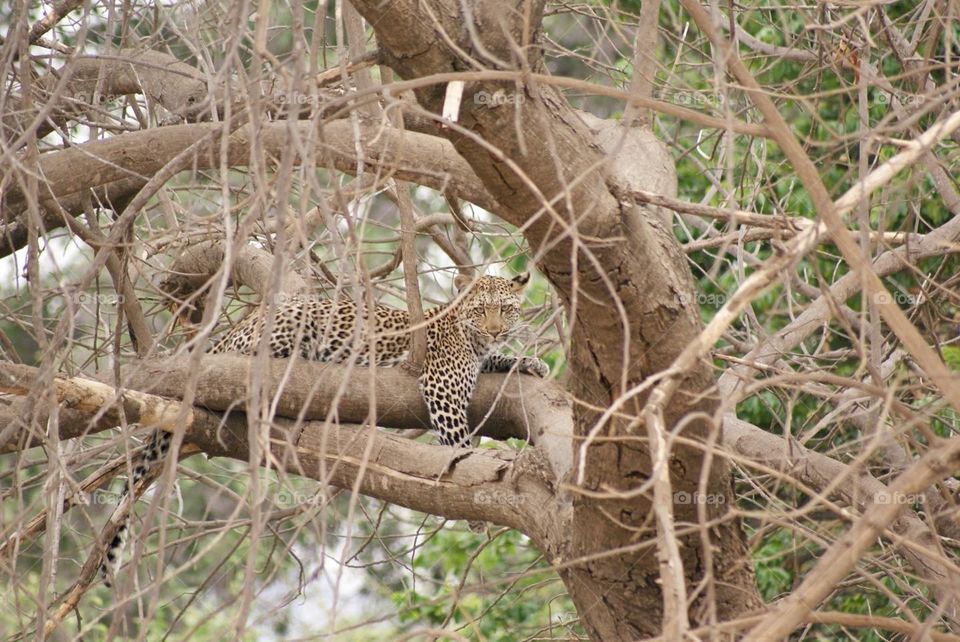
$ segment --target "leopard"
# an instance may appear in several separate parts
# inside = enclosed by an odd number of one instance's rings
[[[459,295],[449,302],[425,312],[426,352],[417,385],[426,405],[431,426],[443,446],[461,449],[470,447],[474,438],[466,413],[480,373],[515,372],[546,378],[550,373],[549,365],[538,357],[508,355],[497,351],[521,319],[521,295],[530,280],[529,272],[510,279],[497,276],[471,277],[461,273],[453,280]],[[273,314],[268,316],[262,308],[246,316],[207,350],[211,354],[237,353],[254,356],[263,345],[272,358],[289,358],[297,356],[308,360],[335,363],[353,362],[360,366],[393,367],[405,363],[410,355],[412,336],[409,312],[382,304],[374,304],[371,317],[352,300],[323,298],[296,294],[276,297]],[[149,469],[165,458],[173,438],[170,432],[156,431],[136,463],[123,495],[146,475]],[[107,587],[111,576],[118,568],[128,524],[122,523],[108,547],[100,571]]]

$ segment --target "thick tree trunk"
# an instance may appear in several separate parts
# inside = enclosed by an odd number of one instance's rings
[[[482,0],[468,8],[451,0],[355,1],[355,5],[376,31],[385,62],[405,80],[480,68],[517,72],[514,80],[483,80],[467,83],[457,124],[430,132],[447,138],[460,157],[440,138],[378,130],[367,160],[392,167],[400,178],[417,181],[482,205],[522,229],[537,264],[564,300],[571,334],[565,385],[573,406],[573,427],[556,436],[548,384],[533,384],[540,421],[510,409],[510,389],[497,411],[516,420],[490,424],[535,443],[536,453],[501,460],[487,453],[459,455],[446,491],[434,482],[447,463],[429,462],[427,450],[414,457],[432,465],[403,470],[400,477],[374,475],[361,484],[361,491],[415,508],[457,518],[497,520],[527,533],[557,567],[593,640],[631,640],[660,633],[665,615],[664,559],[651,509],[653,458],[642,416],[652,378],[666,371],[702,330],[692,277],[678,243],[658,211],[637,207],[624,197],[633,188],[675,195],[675,174],[667,152],[647,133],[624,129],[618,136],[640,146],[620,158],[632,165],[629,183],[615,169],[608,126],[603,143],[557,89],[521,72],[543,70],[538,42],[543,6],[539,3],[510,5]],[[670,438],[666,464],[675,498],[710,493],[711,503],[673,502],[680,552],[671,563],[682,562],[691,624],[734,618],[760,605],[740,524],[728,514],[734,500],[727,462],[707,454],[722,438],[710,363],[703,362],[686,372],[664,413],[662,439]],[[187,125],[129,135],[50,155],[41,165],[56,198],[78,197],[95,183],[125,180],[133,163],[137,174],[151,175],[164,166],[171,147],[191,144],[201,129],[215,132],[220,125]],[[326,459],[352,453],[351,432],[338,433],[336,453],[324,454],[318,426],[308,426],[290,446],[296,450],[296,471],[321,470]],[[340,419],[349,422],[349,403],[356,403],[358,422],[366,417],[368,393],[382,400],[403,387],[399,372],[378,379],[378,390],[359,390],[357,399],[326,400],[309,385],[317,417],[325,417],[331,403],[339,403]],[[355,168],[355,126],[344,121],[323,126],[327,161],[346,172]],[[198,383],[198,401],[218,411],[245,397],[246,372],[235,367],[235,386],[228,377]],[[536,507],[500,514],[495,506],[470,501],[477,488],[509,488],[526,488]],[[411,446],[366,431],[359,434],[378,443],[374,460],[386,466],[411,460]],[[251,129],[241,128],[226,140],[227,165],[248,163]],[[192,291],[216,271],[215,253],[193,256],[199,264],[177,286]],[[123,385],[169,396],[178,394],[183,377],[169,390],[146,368]],[[258,144],[267,151],[288,144],[289,123],[256,129]],[[418,88],[416,99],[433,113],[440,113],[446,87],[439,83]],[[217,433],[206,445],[208,452],[244,458],[243,419],[230,418],[239,446],[218,451]],[[393,427],[423,420],[422,404],[382,420]],[[20,448],[38,438],[17,432],[11,420],[3,447]],[[489,377],[474,400],[479,407],[503,392]],[[285,391],[278,414],[297,417],[301,407]],[[334,483],[349,484],[354,475],[372,474],[365,467],[347,468]],[[11,213],[23,207],[23,195],[13,190],[3,197]],[[203,425],[216,419],[199,412],[193,443],[204,443]],[[425,158],[413,170],[403,165],[403,155],[412,149]],[[203,152],[195,166],[219,166],[217,154]],[[240,271],[231,277],[251,285],[260,278]],[[219,409],[207,393],[221,392],[224,406]],[[510,95],[511,99],[493,104],[482,96]]]
[[[651,474],[651,457],[640,418],[646,394],[629,392],[666,369],[702,328],[691,275],[676,240],[657,215],[620,201],[617,181],[585,125],[557,90],[539,83],[524,83],[518,74],[517,82],[479,82],[467,84],[458,124],[468,131],[452,128],[444,131],[501,207],[496,214],[522,227],[539,266],[565,300],[571,332],[567,388],[574,398],[574,431],[580,442],[597,429],[602,410],[622,402],[621,413],[602,425],[588,449],[575,448],[565,525],[537,542],[556,561],[588,633],[596,640],[626,640],[660,632],[663,607],[649,493],[617,497],[641,487]],[[432,2],[429,18],[417,0],[358,0],[355,5],[375,29],[387,63],[406,80],[468,68],[477,62],[499,69],[542,69],[537,43],[543,4],[476,2],[467,16],[456,2]],[[738,522],[725,517],[733,500],[727,464],[705,456],[702,445],[673,445],[668,463],[674,492],[693,496],[703,479],[708,493],[723,499],[704,506],[678,503],[675,508],[688,589],[691,623],[708,623],[712,617],[730,618],[760,605]],[[702,363],[688,373],[664,416],[666,428],[701,442],[720,441],[720,421],[710,420],[717,405],[709,393],[714,384],[709,364]],[[435,113],[441,112],[444,85],[431,85],[416,92],[420,103]],[[494,96],[499,90],[514,98],[494,106],[473,98],[483,91]],[[661,167],[649,167],[647,190],[662,186]]]

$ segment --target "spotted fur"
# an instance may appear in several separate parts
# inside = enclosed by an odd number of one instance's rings
[[[511,280],[485,275],[473,281],[468,277],[458,276],[455,282],[462,296],[450,303],[426,312],[426,356],[418,384],[429,411],[431,424],[443,445],[465,448],[470,445],[471,435],[466,412],[479,373],[517,371],[544,377],[550,372],[548,366],[538,358],[505,355],[495,351],[520,319],[521,293],[530,276],[525,274]],[[212,347],[209,353],[231,353],[252,354],[259,350],[267,324],[271,329],[265,344],[272,357],[283,358],[297,354],[306,359],[338,363],[353,359],[360,365],[394,366],[404,361],[410,349],[409,314],[405,311],[381,305],[374,306],[373,315],[374,344],[372,358],[369,336],[370,320],[350,301],[291,296],[278,303],[271,320],[259,312],[248,315]],[[170,434],[157,432],[151,439],[140,463],[134,466],[131,484],[138,482],[155,462],[162,460],[169,449]],[[113,573],[118,568],[127,527],[125,522],[108,548],[100,573],[109,581],[108,562]]]
[[[167,453],[172,439],[172,433],[158,430],[153,432],[147,445],[140,457],[134,461],[129,481],[125,483],[117,509],[119,511],[130,489],[136,486],[147,474],[154,465],[163,460]],[[107,549],[99,570],[106,586],[111,586],[112,577],[119,568],[121,561],[120,557],[126,540],[126,536],[129,526],[129,515],[123,517]]]
[[[421,393],[429,409],[431,422],[443,445],[468,447],[471,436],[467,420],[467,407],[480,372],[506,372],[512,369],[542,377],[548,375],[549,367],[538,358],[508,356],[494,351],[520,319],[521,293],[529,278],[527,274],[511,279],[484,275],[472,283],[468,277],[457,277],[456,284],[463,294],[459,301],[426,312],[426,356],[419,382]],[[262,340],[265,323],[272,323],[266,346],[273,357],[288,357],[297,354],[307,359],[340,363],[354,358],[359,365],[393,366],[405,361],[410,347],[409,314],[405,311],[381,305],[375,306],[373,313],[374,342],[372,359],[368,334],[370,323],[353,302],[345,300],[318,300],[293,296],[279,303],[271,321],[260,314],[252,314],[239,323],[211,349],[212,353],[255,353]]]

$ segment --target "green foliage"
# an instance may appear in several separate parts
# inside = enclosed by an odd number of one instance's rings
[[[439,627],[446,622],[471,639],[504,642],[523,638],[537,631],[553,629],[564,630],[574,609],[559,580],[526,537],[515,531],[502,530],[489,541],[483,536],[453,528],[445,528],[415,557],[413,570],[427,574],[436,581],[431,588],[422,583],[394,593],[391,598],[401,615],[401,621],[414,629],[428,624]]]
[[[944,346],[942,349],[942,353],[947,366],[952,370],[956,371],[960,371],[960,346],[957,346]]]
[[[157,607],[144,629],[125,632],[160,640],[169,632],[196,640],[219,639],[234,621],[236,599],[251,581],[259,597],[274,588],[301,598],[331,566],[362,574],[365,581],[350,596],[384,611],[386,634],[366,628],[343,639],[386,639],[427,625],[450,626],[474,641],[583,636],[561,582],[525,536],[509,530],[490,539],[435,520],[344,493],[333,498],[316,482],[265,473],[262,494],[252,489],[247,467],[192,459],[182,465],[194,475],[180,482],[180,493],[165,504],[165,532],[147,531],[139,573],[144,580],[154,573],[161,540],[167,561],[180,571],[159,589]],[[857,75],[838,52],[849,44],[833,33],[809,27],[813,8],[785,11],[780,4],[764,2],[737,7],[737,25],[763,43],[816,54],[816,61],[758,54],[741,45],[747,66],[767,89],[834,198],[857,185],[861,160],[872,170],[899,151],[888,139],[891,97],[877,85],[867,88],[867,122],[861,122]],[[814,204],[778,145],[767,139],[732,136],[674,116],[655,115],[653,128],[675,151],[680,199],[770,215],[815,218]],[[586,29],[566,6],[550,8],[548,62],[560,73],[625,87],[635,72],[632,43],[617,42],[617,31],[635,28],[641,0],[588,0],[575,11],[597,11]],[[675,0],[667,1],[660,12],[661,42],[654,97],[707,114],[755,123],[763,119],[737,86],[716,87],[714,52],[699,35],[676,28],[683,11]],[[864,443],[860,429],[844,419],[821,423],[833,408],[822,396],[835,382],[820,382],[813,392],[797,382],[766,382],[737,403],[736,415],[768,431],[802,441],[801,445],[844,461],[858,456]],[[731,328],[714,362],[721,370],[750,343],[789,324],[816,297],[851,273],[835,247],[825,242],[796,265],[794,281],[769,286]],[[815,564],[823,545],[843,532],[849,522],[827,512],[798,518],[795,528],[751,521],[756,582],[765,601],[783,597]],[[895,303],[936,338],[947,367],[960,372],[954,285],[930,284],[929,274],[947,279],[960,271],[957,258],[948,255],[915,262],[915,268],[884,278]],[[109,23],[106,8],[89,2],[87,47],[108,43],[118,47],[138,37],[191,62],[201,48],[216,69],[224,57],[216,4],[196,24],[189,43],[160,10],[134,13],[128,21]],[[782,359],[805,359],[806,372],[871,381],[863,346],[869,348],[870,302],[858,294],[830,304],[847,309]],[[734,227],[717,221],[713,230],[732,236],[727,244],[689,253],[702,319],[709,322],[755,267],[738,250],[762,261],[780,252],[785,239],[740,240]],[[864,218],[849,217],[853,230],[865,223],[877,231],[926,232],[953,217],[925,171],[907,167],[870,203]],[[347,263],[374,270],[396,254],[396,207],[385,195],[372,196],[335,240],[349,247],[343,255],[328,235],[317,241],[310,259],[335,273]],[[247,170],[230,170],[223,196],[218,173],[184,175],[167,183],[177,207],[197,218],[238,226],[248,223],[245,205],[262,186]],[[106,347],[117,341],[123,354],[131,345],[116,326],[116,305],[93,299],[80,302],[67,369],[110,371]],[[470,259],[508,275],[532,269],[530,250],[515,229],[483,212],[470,212],[480,230],[466,235]],[[915,596],[919,589],[901,575],[877,587],[861,581],[836,592],[826,607],[844,612],[899,616],[893,596],[905,600],[919,619],[930,612]],[[44,550],[40,537],[17,550],[15,592],[0,592],[0,630],[22,630],[29,624],[31,598],[38,593]],[[108,506],[95,504],[69,511],[58,552],[68,563],[54,590],[66,591],[70,575],[96,545],[93,526],[105,522]],[[743,485],[740,506],[754,514],[805,508],[811,496],[774,476],[752,475]],[[42,459],[18,461],[18,478],[4,477],[3,493],[15,494],[17,502],[0,505],[0,524],[40,511],[44,501]],[[903,367],[899,375],[910,395],[890,387],[910,413],[932,413],[928,425],[938,437],[956,437],[960,418]],[[32,301],[26,294],[5,295],[6,310],[0,328],[24,363],[39,363],[39,345],[31,330]],[[419,239],[421,281],[427,301],[446,300],[453,265],[428,239]],[[77,613],[86,640],[106,639],[113,620],[111,592],[100,586],[88,592]],[[265,50],[283,65],[294,48],[293,14],[288,6],[274,3],[261,18],[270,21]],[[317,10],[336,11],[336,3],[310,2],[303,17],[305,41],[315,41],[315,27],[325,30],[316,58],[328,69],[337,63],[333,21],[317,21]],[[558,304],[547,281],[535,271],[527,293],[529,325],[538,329],[549,321]],[[903,99],[918,99],[900,59],[875,46],[871,59]],[[566,367],[561,340],[551,330],[541,342],[517,342],[519,351],[538,352],[558,375]],[[251,496],[264,500],[258,509],[287,511],[253,542],[247,520]],[[298,618],[280,607],[250,640],[267,630],[279,638],[297,637]],[[932,43],[930,77],[940,83],[950,73],[944,42],[960,42],[958,25],[950,26],[958,35]],[[403,306],[400,267],[374,283],[383,301]],[[329,190],[353,185],[335,171],[310,168],[299,176]],[[49,331],[69,307],[61,295],[44,298],[39,326]],[[450,211],[441,195],[414,188],[409,191],[420,213]],[[602,116],[622,113],[620,101],[574,96],[570,99]],[[914,14],[916,2],[899,1],[883,5],[884,18],[895,23]],[[311,207],[316,195],[303,179],[292,186],[291,209]],[[237,37],[237,54],[245,70],[254,63],[250,33]],[[339,567],[344,540],[364,541],[364,548]],[[78,45],[75,30],[57,27],[56,40],[69,48]],[[683,243],[706,239],[703,229],[677,227]],[[884,145],[860,147],[864,131],[881,130]],[[835,627],[819,626],[810,630],[828,640],[848,634]],[[956,161],[957,145],[947,140],[937,154]],[[74,278],[67,272],[41,284],[47,289]],[[237,522],[202,532],[195,526],[230,519]],[[0,27],[8,28],[13,6],[0,8]],[[921,129],[938,115],[935,109],[916,117]],[[868,461],[866,471],[883,477],[891,472]],[[882,349],[896,340],[882,324]],[[881,640],[877,632],[861,631],[858,640]],[[888,564],[864,561],[864,574]],[[29,23],[40,19],[41,8],[29,7]],[[92,467],[69,471],[79,479],[94,471]],[[344,614],[337,623],[361,622],[365,619]],[[141,502],[136,513],[145,520],[149,502]],[[170,315],[160,311],[153,317],[162,327]],[[149,598],[140,598],[130,611],[143,610]],[[592,49],[602,31],[604,52]],[[833,352],[828,360],[815,358],[820,349]],[[921,435],[906,447],[922,446],[927,435]],[[277,178],[270,168],[260,177],[268,182]],[[91,437],[83,447],[97,447],[103,443]],[[873,243],[870,257],[887,250]],[[150,224],[164,230],[160,216]],[[248,559],[257,577],[247,576]]]
[[[754,549],[753,559],[757,585],[764,600],[770,602],[786,594],[792,589],[794,576],[784,563],[784,558],[796,543],[789,530],[778,529],[763,539],[762,544]]]

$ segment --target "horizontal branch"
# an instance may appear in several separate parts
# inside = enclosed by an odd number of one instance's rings
[[[199,70],[165,53],[148,50],[121,50],[112,55],[80,56],[71,58],[66,65],[35,80],[32,86],[34,95],[29,102],[20,97],[12,98],[22,106],[4,113],[2,121],[14,149],[19,148],[29,129],[36,129],[36,137],[40,138],[53,131],[54,126],[64,126],[71,117],[82,116],[92,106],[99,106],[102,101],[125,95],[142,94],[155,101],[173,114],[187,114],[208,103],[209,91],[205,75]],[[33,106],[40,105],[39,109],[26,109],[27,105]]]
[[[745,387],[759,367],[773,363],[791,350],[812,333],[818,330],[833,313],[833,301],[844,302],[862,290],[864,283],[859,272],[851,271],[832,284],[827,292],[809,304],[794,320],[771,336],[765,338],[742,359],[743,364],[726,369],[720,377],[718,384],[723,398],[734,399]],[[960,215],[951,218],[938,228],[919,237],[916,242],[886,251],[871,262],[870,269],[879,276],[885,276],[907,269],[921,259],[957,252],[957,243],[960,239]]]
[[[923,639],[928,639],[932,642],[960,642],[960,636],[930,630],[926,623],[915,623],[896,618],[873,615],[864,615],[832,611],[813,611],[806,615],[803,622],[833,625],[851,628],[863,628],[875,633],[884,630],[901,633]],[[730,639],[736,639],[736,633],[763,620],[763,614],[757,614],[696,628],[690,631],[691,636],[700,634],[717,636],[730,633]],[[648,638],[643,642],[670,642],[670,638],[663,636]]]
[[[534,537],[549,531],[555,524],[555,483],[539,450],[475,449],[460,451],[404,439],[384,432],[347,424],[335,425],[317,421],[297,422],[279,418],[271,431],[271,452],[274,464],[287,472],[346,489],[357,487],[359,493],[414,510],[451,519],[487,521],[513,528]],[[196,426],[185,438],[211,455],[226,456],[243,461],[248,461],[246,415],[232,412],[222,425]],[[222,447],[226,435],[230,448]],[[517,501],[498,501],[509,496]]]
[[[471,426],[481,426],[480,434],[499,439],[513,437],[527,440],[546,452],[552,466],[562,478],[564,445],[570,449],[571,408],[565,394],[553,383],[526,376],[489,374],[481,376],[470,409]],[[282,417],[300,417],[320,431],[328,414],[344,424],[365,422],[370,407],[367,368],[301,361],[287,374],[291,360],[277,359],[268,361],[268,370],[260,373],[267,394],[276,398],[277,422],[283,422]],[[723,445],[738,456],[772,467],[818,491],[827,491],[843,503],[863,508],[887,487],[879,481],[825,455],[806,451],[802,466],[782,438],[730,415],[726,416]],[[128,423],[168,424],[180,412],[177,398],[183,394],[182,383],[187,378],[188,357],[142,362],[124,366],[122,377],[127,388],[119,397]],[[206,355],[197,382],[194,431],[217,430],[223,410],[243,411],[255,361],[239,355]],[[62,440],[106,430],[119,424],[118,399],[113,388],[97,381],[78,379],[57,379],[56,385],[64,408],[59,411]],[[374,391],[378,425],[398,428],[427,427],[428,414],[417,389],[415,377],[399,368],[380,368],[377,374]],[[9,452],[39,445],[39,441],[25,441],[26,425],[16,419],[24,404],[16,402],[0,407],[0,424],[5,426],[0,452]],[[33,388],[37,370],[29,366],[0,363],[0,391],[23,395]],[[905,514],[891,528],[917,542],[927,541],[926,529],[913,515]],[[234,411],[226,421],[237,421],[245,415]],[[37,416],[45,421],[48,416],[44,411]],[[339,391],[344,376],[349,382]]]
[[[372,400],[376,403],[376,425],[393,428],[429,428],[429,414],[418,389],[416,377],[400,368],[378,368],[372,390],[368,368],[288,359],[267,359],[265,370],[253,371],[259,362],[240,355],[205,355],[196,380],[195,405],[211,411],[244,411],[254,378],[259,377],[259,388],[274,401],[277,417],[359,424],[367,422]],[[540,447],[548,458],[555,475],[560,479],[570,467],[572,423],[570,405],[565,393],[554,383],[526,375],[485,374],[480,377],[468,411],[471,426],[481,435],[497,439],[518,438]],[[170,359],[136,362],[121,367],[121,380],[126,390],[121,398],[125,401],[137,391],[161,398],[178,399],[184,395],[183,383],[192,375],[190,357],[183,356]],[[33,367],[5,363],[0,365],[0,381],[7,392],[23,393],[29,390],[35,377]],[[23,441],[26,426],[20,423],[21,429],[0,442],[0,451],[14,449],[9,444],[36,443]],[[98,421],[88,432],[109,428],[109,421]],[[115,397],[101,396],[103,408],[117,403]],[[128,422],[142,421],[144,415],[128,412]]]
[[[339,120],[324,125],[318,134],[313,122],[281,122],[262,124],[254,134],[248,125],[240,128],[228,138],[226,164],[230,167],[247,167],[250,162],[251,137],[256,136],[258,148],[268,155],[279,157],[293,149],[304,149],[303,142],[313,142],[311,162],[352,174],[357,170],[357,147],[363,148],[364,163],[397,178],[433,188],[491,210],[497,209],[497,204],[449,142],[438,137],[386,127],[365,127],[360,129],[360,141],[356,140],[356,131],[348,120]],[[118,181],[127,181],[131,189],[153,175],[174,157],[192,144],[224,125],[215,123],[201,123],[148,129],[41,155],[38,168],[44,179],[44,188],[39,197],[41,207],[52,212],[57,212],[57,201],[69,214],[79,214],[66,206],[82,206],[82,200],[75,197]],[[7,222],[23,217],[26,199],[14,180],[11,187],[0,197]],[[219,154],[197,154],[190,165],[196,169],[220,168]],[[58,227],[57,217],[49,215],[45,222]],[[4,256],[11,251],[4,247]]]
[[[191,296],[205,288],[221,266],[226,263],[226,254],[223,241],[205,241],[186,246],[180,250],[160,285],[161,290],[171,295],[182,299]],[[249,287],[264,299],[269,295],[276,258],[267,251],[252,245],[243,245],[231,249],[231,282]],[[283,281],[280,285],[280,293],[291,295],[309,290],[305,281],[293,270],[284,271]]]
[[[751,230],[745,240],[756,240],[774,238],[790,238],[802,231],[816,225],[816,221],[798,216],[768,215],[742,210],[709,206],[680,199],[644,190],[635,190],[630,193],[630,197],[637,202],[667,208],[678,213],[711,219],[727,221],[738,226],[761,228],[761,230]],[[891,232],[870,230],[868,234],[871,242],[895,245],[917,241],[923,237],[919,234],[904,232]],[[717,237],[701,239],[688,243],[684,249],[690,251],[737,241],[740,237],[734,238]],[[822,243],[830,243],[829,238],[823,238]]]
[[[376,425],[392,428],[429,428],[429,414],[420,394],[415,376],[401,368],[377,368],[372,390],[367,368],[299,360],[267,359],[265,370],[253,371],[258,362],[242,355],[205,355],[197,381],[194,403],[213,410],[244,409],[252,381],[258,376],[263,392],[275,401],[277,415],[313,420],[333,418],[342,423],[362,423],[368,420],[372,399],[376,403]],[[570,468],[572,423],[567,395],[554,383],[526,375],[485,374],[480,376],[468,412],[470,424],[480,435],[497,439],[517,438],[545,448],[556,476],[560,477]],[[164,396],[180,397],[191,366],[188,357],[142,362],[123,369],[123,383],[130,388]]]
[[[299,361],[289,373],[290,360],[269,360],[267,370],[259,372],[264,390],[273,398],[281,390],[272,424],[273,464],[293,473],[351,489],[362,469],[361,493],[447,518],[486,520],[531,532],[517,506],[493,508],[470,499],[479,492],[481,497],[536,497],[549,502],[547,486],[564,477],[571,450],[572,411],[566,396],[554,383],[525,376],[482,375],[470,409],[471,423],[487,436],[524,438],[538,446],[522,451],[476,449],[466,453],[405,440],[379,431],[349,425],[365,421],[369,410],[368,369]],[[55,380],[59,399],[66,407],[58,412],[62,440],[113,428],[119,424],[118,401],[122,404],[128,422],[163,424],[171,429],[169,418],[181,414],[178,400],[189,363],[186,357],[127,365],[122,370],[126,390],[119,395],[103,383],[77,378]],[[738,456],[776,470],[816,491],[862,510],[889,488],[876,479],[822,454],[788,449],[785,440],[729,415],[725,421],[723,446]],[[242,412],[256,361],[238,355],[206,355],[197,381],[196,402],[185,439],[208,454],[248,461],[247,416]],[[413,376],[398,368],[380,368],[374,386],[378,424],[393,427],[426,427],[427,415]],[[904,511],[889,525],[895,540],[910,544],[899,548],[918,575],[935,586],[956,575],[944,564],[936,566],[938,555],[927,526],[911,511]],[[42,444],[42,438],[30,440],[25,405],[17,400],[9,405],[0,405],[0,453]],[[0,366],[0,390],[19,394],[35,391],[37,369],[3,362]],[[45,422],[49,415],[37,409],[34,419]],[[341,423],[323,421],[329,414]],[[301,417],[300,423],[285,417]]]
[[[724,423],[724,444],[729,450],[746,459],[774,469],[783,474],[786,480],[796,480],[818,492],[864,512],[879,498],[892,497],[889,487],[868,473],[817,452],[806,449],[795,443],[788,444],[782,437],[764,431],[731,415],[726,415]],[[937,596],[956,595],[955,587],[960,583],[960,574],[952,563],[945,559],[934,534],[926,523],[912,510],[905,510],[888,524],[889,531],[899,536],[901,545],[899,551],[918,575],[925,580]],[[956,617],[960,606],[955,602],[947,607],[950,617]]]
[[[346,489],[356,487],[363,494],[413,509],[453,519],[484,520],[515,528],[531,535],[539,534],[550,524],[556,483],[540,450],[475,449],[462,451],[407,440],[372,429],[320,421],[300,421],[277,417],[271,422],[271,466]],[[247,415],[235,409],[225,414],[196,406],[182,414],[179,402],[166,397],[129,390],[116,394],[113,388],[93,380],[77,378],[55,378],[54,384],[59,402],[88,417],[91,426],[103,424],[96,421],[97,413],[119,403],[132,413],[127,419],[171,430],[186,428],[184,441],[211,455],[249,461]],[[33,367],[7,363],[0,365],[0,392],[21,395],[37,392],[39,370]],[[168,421],[173,416],[187,416],[189,420],[178,426]],[[202,393],[210,381],[201,376],[197,391]],[[197,401],[216,401],[216,397],[197,394]],[[348,417],[354,409],[349,402],[343,406]],[[494,499],[515,496],[519,501],[499,501]],[[227,357],[235,362],[220,364],[226,368],[243,358]]]
[[[126,422],[169,428],[175,425],[192,421],[192,410],[186,411],[186,421],[180,421],[181,405],[178,401],[130,390],[119,392],[112,386],[94,380],[75,378],[55,378],[53,384],[65,423],[61,423],[61,438],[71,438],[121,425],[123,418]],[[43,434],[31,434],[29,418],[22,415],[30,412],[30,403],[17,400],[0,413],[4,426],[0,434],[0,453],[16,451],[42,444]],[[27,396],[38,392],[36,367],[3,362],[0,366],[0,393],[21,396]],[[32,418],[47,421],[50,417],[48,409],[43,408]],[[96,430],[90,430],[92,418]],[[62,432],[66,425],[68,433]]]
[[[772,642],[783,639],[818,605],[833,591],[857,563],[868,548],[874,545],[877,537],[906,510],[906,502],[891,501],[886,503],[877,502],[870,505],[852,527],[832,544],[819,559],[813,570],[807,574],[799,587],[774,606],[761,622],[752,628],[745,639],[758,642]],[[960,437],[942,441],[916,461],[889,486],[890,497],[905,496],[925,492],[930,485],[954,473],[960,466]]]

